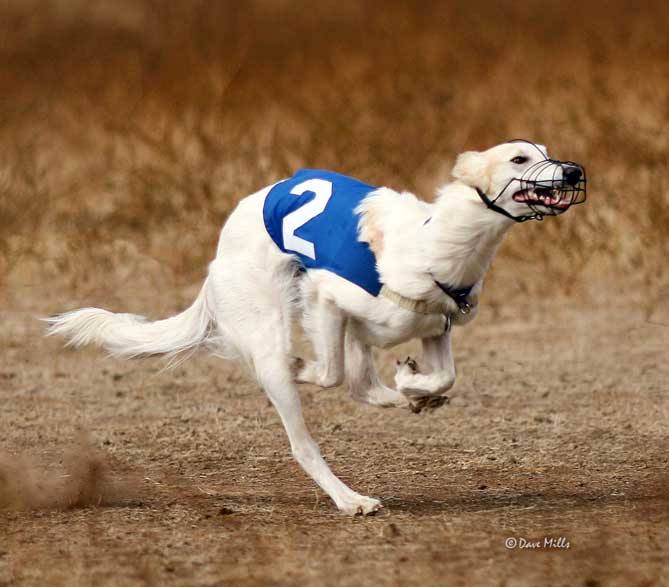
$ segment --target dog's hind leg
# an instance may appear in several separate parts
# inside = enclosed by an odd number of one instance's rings
[[[297,373],[296,378],[297,383],[311,383],[326,388],[340,385],[344,378],[344,339],[346,319],[342,311],[331,301],[318,296],[315,292],[311,295],[303,295],[304,312],[303,319],[303,326],[316,354],[316,361],[307,360]]]
[[[222,335],[234,344],[235,349],[250,365],[279,415],[286,431],[294,457],[310,477],[328,494],[343,513],[352,515],[373,513],[382,506],[379,500],[356,493],[335,476],[322,457],[304,422],[299,395],[290,370],[290,337],[286,334],[291,332],[289,295],[284,292],[277,292],[277,282],[265,283],[259,274],[253,281],[242,280],[240,274],[225,268],[217,270],[213,280],[216,291],[216,321],[223,331]],[[258,295],[264,291],[272,291],[271,295]]]
[[[261,353],[254,356],[254,364],[259,380],[279,414],[288,436],[293,455],[308,475],[328,494],[343,513],[351,515],[373,513],[382,506],[379,500],[356,493],[334,475],[322,457],[319,449],[309,433],[304,421],[298,392],[292,379],[287,356],[269,355]]]
[[[386,386],[382,383],[376,371],[372,351],[369,345],[365,344],[356,333],[356,327],[354,322],[350,322],[346,331],[346,352],[345,359],[346,377],[351,395],[355,400],[372,405],[382,407],[410,407],[411,403],[406,396],[394,389]]]

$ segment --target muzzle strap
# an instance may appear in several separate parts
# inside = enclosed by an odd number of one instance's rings
[[[529,220],[535,219],[539,221],[543,219],[543,215],[538,212],[528,215],[518,216],[514,216],[502,207],[495,204],[483,191],[478,188],[475,189],[480,198],[489,209],[501,214],[514,221],[520,223]]]

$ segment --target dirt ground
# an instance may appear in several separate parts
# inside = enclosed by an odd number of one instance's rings
[[[459,377],[451,404],[429,415],[377,409],[350,401],[344,388],[321,390],[305,385],[302,395],[307,421],[332,469],[356,489],[384,499],[383,513],[363,519],[343,517],[292,459],[279,419],[260,390],[237,365],[199,354],[169,372],[159,360],[118,362],[93,349],[63,350],[59,340],[45,339],[31,312],[3,312],[3,352],[0,356],[2,459],[0,478],[0,586],[207,585],[483,585],[640,586],[665,585],[669,535],[667,426],[669,411],[666,317],[649,319],[623,299],[621,305],[575,309],[567,304],[529,311],[520,304],[501,315],[485,307],[474,325],[455,334]],[[159,296],[133,299],[134,307],[153,317],[177,309]],[[393,360],[416,350],[407,346],[379,354],[385,378],[391,375]],[[185,301],[194,291],[190,287],[174,299]],[[505,546],[507,539],[517,540],[515,549]]]

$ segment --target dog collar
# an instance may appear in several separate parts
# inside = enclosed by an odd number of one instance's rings
[[[450,313],[447,304],[440,302],[430,303],[424,300],[417,300],[403,296],[403,295],[383,285],[381,289],[380,294],[401,307],[414,312],[424,314],[442,314],[446,315],[450,326]],[[469,314],[471,310],[471,306],[467,299],[471,293],[473,286],[457,289],[451,288],[435,280],[434,282],[445,294],[453,300],[462,314]]]
[[[514,216],[508,211],[494,203],[479,187],[475,188],[477,193],[480,198],[489,209],[501,214],[518,223],[534,219],[539,221],[543,219],[543,215],[538,212],[530,215]]]
[[[422,314],[445,314],[447,309],[446,304],[441,302],[430,303],[424,300],[418,300],[406,297],[399,293],[383,285],[381,289],[380,294],[399,306],[410,311]]]

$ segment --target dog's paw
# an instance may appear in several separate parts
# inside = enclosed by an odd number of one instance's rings
[[[305,365],[305,361],[300,357],[291,357],[290,364],[290,368],[291,374],[294,380],[297,380],[299,373],[303,370]]]
[[[421,396],[425,395],[425,390],[417,389],[416,380],[416,375],[420,380],[420,370],[416,361],[412,357],[408,357],[403,361],[397,361],[396,364],[395,380],[396,388],[399,392],[410,398],[417,396]]]
[[[403,361],[397,360],[396,363],[396,372],[401,372],[399,371],[407,372],[411,374],[415,374],[420,372],[417,361],[409,356]]]
[[[342,383],[343,377],[340,375],[324,372],[322,366],[315,361],[304,361],[301,359],[297,358],[293,360],[293,367],[295,370],[293,373],[293,380],[297,383],[304,383],[311,384],[326,388],[336,387]]]
[[[347,499],[337,505],[341,513],[345,515],[352,516],[363,515],[361,516],[374,515],[383,508],[382,503],[377,499],[359,495]]]
[[[427,412],[431,412],[450,402],[448,396],[442,395],[440,396],[428,396],[412,399],[409,408],[413,414],[418,414],[424,411]]]
[[[385,387],[374,387],[361,392],[359,390],[352,392],[351,398],[356,401],[377,407],[386,408],[409,408],[411,403],[406,396],[394,389]]]

